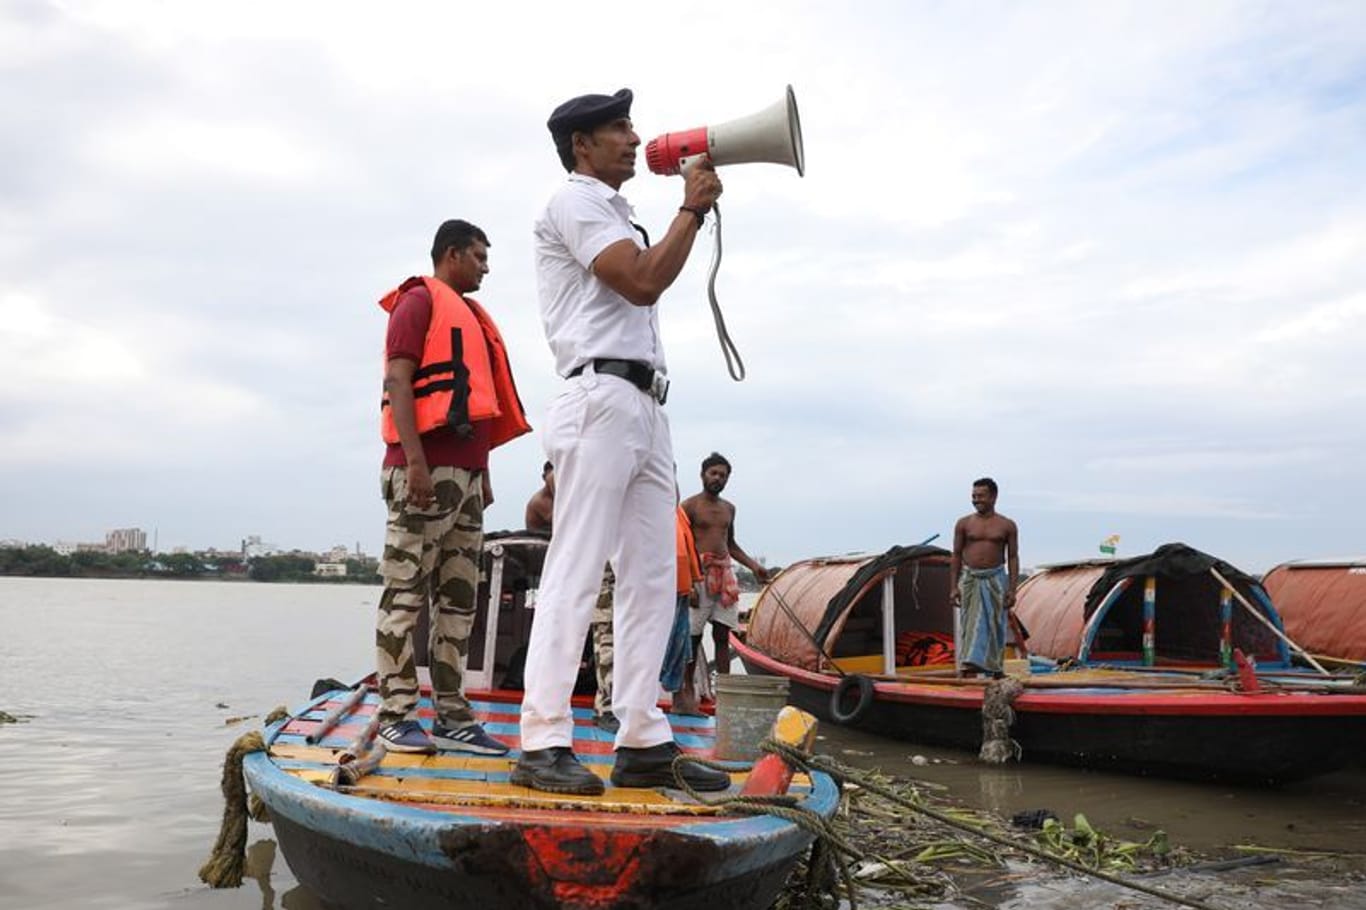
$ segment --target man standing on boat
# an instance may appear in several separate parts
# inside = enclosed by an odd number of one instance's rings
[[[768,573],[766,568],[751,558],[735,540],[736,506],[720,496],[727,484],[732,470],[730,462],[721,454],[714,452],[701,462],[702,491],[683,501],[682,506],[690,521],[700,557],[704,580],[697,585],[697,603],[690,611],[690,625],[694,657],[684,678],[684,690],[676,697],[675,712],[696,713],[697,696],[693,691],[693,675],[695,664],[702,659],[701,641],[708,623],[712,630],[716,671],[723,674],[730,671],[729,633],[739,625],[739,587],[734,573],[733,562],[738,562],[750,570],[760,583],[768,583]]]
[[[525,527],[529,530],[551,533],[553,525],[554,488],[554,476],[553,465],[548,461],[544,463],[542,472],[543,486],[534,493],[528,502],[525,511]]]
[[[616,573],[613,625],[617,641],[612,707],[620,724],[611,779],[615,786],[649,787],[674,785],[673,759],[678,753],[669,721],[657,705],[658,680],[675,612],[675,480],[669,422],[663,409],[668,383],[655,305],[685,265],[704,216],[721,193],[720,180],[707,162],[685,176],[682,204],[659,243],[648,248],[630,220],[631,207],[618,190],[634,173],[639,139],[630,120],[631,91],[625,88],[612,95],[585,95],[556,107],[547,124],[568,179],[551,199],[533,230],[542,323],[565,390],[549,405],[543,443],[556,472],[555,532],[548,549],[529,646],[521,726],[522,755],[511,775],[512,783],[553,792],[601,794],[604,782],[580,763],[573,752],[574,720],[569,703],[581,649],[600,588],[602,567],[609,559]],[[683,775],[696,790],[719,790],[729,786],[726,774],[687,764]]]
[[[1016,581],[1018,577],[1018,531],[1015,522],[994,510],[999,488],[993,479],[986,477],[974,481],[970,498],[975,512],[959,519],[955,526],[950,575],[958,581],[950,597],[951,606],[961,609],[961,634],[956,646],[956,657],[960,672],[966,675],[987,674],[997,677],[1004,675],[1004,651],[1007,639],[1008,613],[1014,608]]]
[[[463,691],[463,661],[475,615],[482,544],[483,510],[494,501],[487,467],[490,449],[530,431],[517,394],[503,341],[493,321],[474,299],[463,296],[478,289],[488,269],[488,238],[480,228],[458,219],[440,225],[432,245],[433,276],[409,278],[379,301],[388,314],[381,432],[387,447],[382,470],[382,489],[389,511],[380,570],[384,583],[377,619],[377,667],[382,701],[379,740],[392,751],[428,753],[440,748],[488,755],[507,754],[509,747],[488,735],[477,721]],[[429,661],[436,718],[429,737],[417,719],[419,687],[412,639],[420,610],[430,610]]]
[[[611,709],[611,691],[614,656],[614,640],[612,630],[612,612],[614,577],[610,565],[605,567],[600,591],[594,610],[592,625],[592,650],[596,684],[594,700],[594,722],[600,729],[615,734],[620,726]],[[543,467],[543,487],[534,493],[526,506],[525,521],[527,529],[552,534],[555,486],[553,465],[548,460]]]

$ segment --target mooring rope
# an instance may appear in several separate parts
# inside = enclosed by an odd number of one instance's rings
[[[991,764],[1003,764],[1013,758],[1018,759],[1022,753],[1021,746],[1009,734],[1014,721],[1013,701],[1025,690],[1022,682],[1011,677],[990,681],[985,687],[981,712],[983,719],[983,741],[979,754],[981,761]]]
[[[705,797],[690,785],[682,772],[683,766],[689,764],[724,772],[735,771],[734,765],[713,761],[681,752],[674,759],[672,768],[677,785],[699,803],[726,812],[747,815],[768,815],[789,821],[812,835],[813,843],[807,866],[807,887],[805,891],[805,906],[812,908],[821,907],[820,898],[827,895],[838,902],[840,889],[851,910],[857,910],[857,895],[852,873],[845,858],[862,859],[864,854],[842,837],[827,819],[811,809],[799,805],[799,797],[790,794],[748,795],[743,794],[716,798]],[[794,769],[807,769],[804,760],[790,758],[785,750],[793,748],[768,737],[759,744],[760,750],[779,754]],[[807,754],[792,749],[794,757]]]
[[[250,731],[240,736],[228,750],[225,756],[220,788],[224,798],[224,811],[219,833],[209,857],[199,870],[199,878],[212,888],[241,887],[244,872],[248,817],[260,820],[269,820],[263,803],[253,794],[249,804],[242,766],[245,755],[267,749],[262,732]],[[264,727],[290,716],[283,706],[275,709],[265,718]]]

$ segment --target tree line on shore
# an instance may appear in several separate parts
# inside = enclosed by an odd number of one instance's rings
[[[0,575],[41,577],[118,578],[151,578],[249,580],[267,582],[313,582],[379,584],[381,580],[374,560],[347,559],[345,576],[319,576],[315,574],[317,559],[301,554],[283,554],[243,558],[222,555],[210,556],[193,553],[151,553],[147,551],[112,553],[90,550],[64,555],[44,544],[20,547],[0,547]]]

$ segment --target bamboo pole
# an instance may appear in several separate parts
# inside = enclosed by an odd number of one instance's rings
[[[1169,666],[1161,666],[1154,668],[1126,665],[1098,663],[1087,667],[1091,669],[1132,673],[1193,676],[1204,677],[1209,671],[1204,669]],[[1323,685],[1316,681],[1316,677],[1306,676],[1293,671],[1267,671],[1259,674],[1260,678],[1269,680],[1278,685],[1294,686],[1299,685],[1322,689]],[[1351,683],[1355,677],[1348,673],[1333,673],[1325,678],[1323,682],[1334,682]],[[1322,662],[1330,662],[1334,659],[1322,655],[1315,655]]]
[[[316,745],[326,736],[328,732],[340,722],[342,718],[350,714],[364,698],[369,690],[368,686],[362,684],[346,696],[342,703],[322,718],[317,727],[304,738],[309,745]]]
[[[1055,678],[1013,677],[1028,689],[1070,689],[1083,688],[1205,690],[1228,691],[1228,687],[1221,682],[1209,680],[1193,680],[1187,681],[1154,679],[1150,680],[1132,679],[1068,679],[1069,673],[1058,673]],[[892,682],[910,685],[972,687],[983,688],[994,680],[987,678],[938,677],[922,679],[913,677],[878,674],[852,674],[864,676],[876,682]]]
[[[1209,570],[1213,577],[1232,593],[1233,597],[1254,617],[1273,632],[1284,643],[1300,655],[1316,670],[1325,677],[1332,675],[1325,669],[1305,650],[1289,638],[1258,610],[1212,565]]]

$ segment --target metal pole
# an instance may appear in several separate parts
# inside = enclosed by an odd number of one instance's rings
[[[895,570],[891,570],[884,578],[882,584],[882,635],[883,669],[884,674],[892,676],[896,675],[895,634],[894,617],[895,599],[894,590]]]
[[[489,576],[489,590],[488,601],[485,613],[485,631],[483,655],[480,670],[481,683],[477,680],[470,680],[478,687],[490,689],[494,688],[495,655],[499,618],[501,609],[505,551],[501,544],[494,544],[489,551],[492,558],[492,564]]]

